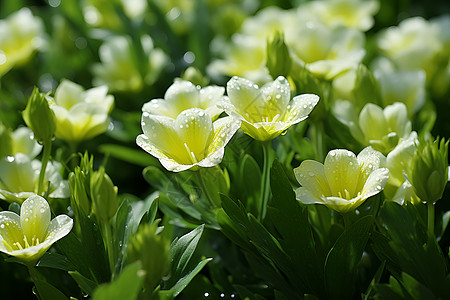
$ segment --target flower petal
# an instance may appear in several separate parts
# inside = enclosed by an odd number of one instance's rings
[[[214,134],[213,124],[211,118],[204,110],[197,108],[191,108],[180,113],[175,121],[174,128],[177,133],[182,147],[184,144],[184,149],[178,150],[184,153],[187,153],[189,160],[180,162],[185,164],[192,163],[197,163],[206,157],[206,150]]]
[[[24,235],[20,223],[20,217],[15,213],[8,211],[2,211],[0,214],[0,251],[10,254],[14,249],[10,248],[15,244],[13,243],[19,242],[22,246],[24,243]]]
[[[363,203],[366,198],[363,198],[361,195],[356,197],[349,200],[344,199],[339,197],[327,197],[324,199],[324,204],[328,207],[341,213],[346,213],[355,209]]]
[[[35,192],[35,180],[37,177],[33,169],[31,161],[29,157],[22,153],[17,153],[13,156],[4,157],[0,161],[0,187],[3,187],[3,189],[13,193],[28,192]]]
[[[55,92],[55,96],[54,97],[56,104],[68,110],[74,105],[79,102],[84,100],[83,95],[82,97],[84,91],[83,87],[71,81],[67,80],[63,80],[57,88]]]
[[[251,81],[240,77],[234,76],[228,81],[227,86],[227,93],[232,104],[237,112],[244,118],[251,123],[262,121],[262,118],[265,116],[264,111],[265,100],[261,91],[257,85]]]
[[[32,239],[38,239],[39,242],[41,242],[45,239],[50,222],[51,217],[51,213],[49,205],[47,201],[43,197],[36,195],[30,197],[24,201],[21,207],[20,219],[23,232],[31,246]]]
[[[167,102],[169,111],[169,117],[175,118],[183,111],[192,108],[200,107],[200,100],[199,89],[192,83],[188,81],[182,80],[176,80],[167,90],[164,97]]]
[[[365,183],[370,174],[375,170],[382,167],[386,164],[386,159],[382,153],[373,149],[371,146],[365,148],[358,154],[357,159],[360,171],[360,175],[358,181],[358,191],[360,191]]]
[[[381,140],[384,134],[386,134],[388,131],[386,120],[382,108],[377,105],[369,103],[364,106],[359,116],[359,124],[363,133],[365,137],[366,141],[375,140]]]
[[[319,162],[312,160],[304,160],[300,166],[293,170],[296,178],[299,183],[317,197],[325,197],[331,195],[331,191],[329,186],[326,180],[324,170],[324,165]]]
[[[331,150],[327,155],[325,159],[324,166],[325,176],[330,187],[332,195],[348,199],[350,197],[352,198],[355,194],[357,186],[357,179],[359,176],[359,171],[358,162],[354,153],[344,149],[337,149],[335,150]]]
[[[290,86],[288,81],[284,77],[280,76],[274,81],[266,83],[261,89],[262,94],[263,92],[264,102],[263,109],[261,117],[266,118],[268,122],[276,121],[276,119],[280,119],[284,114],[287,108],[288,104],[290,100]]]
[[[308,116],[317,104],[319,100],[319,96],[312,94],[304,94],[294,97],[288,110],[284,116],[283,120],[291,124],[295,124],[303,120],[308,117]]]
[[[232,117],[224,117],[217,120],[213,123],[214,131],[214,135],[208,147],[207,154],[208,155],[211,153],[215,152],[219,149],[224,148],[229,141],[234,135],[239,128],[240,128],[241,122]]]
[[[295,190],[296,198],[296,199],[304,204],[324,204],[321,200],[321,198],[318,198],[313,195],[309,190],[303,187],[300,187]]]
[[[386,184],[389,177],[389,170],[386,168],[379,168],[372,172],[367,179],[362,190],[362,196],[364,200],[368,198],[381,192]]]
[[[51,244],[62,238],[68,234],[72,229],[73,225],[73,221],[69,216],[65,215],[59,215],[53,219],[50,223],[45,241],[46,243],[47,241]]]

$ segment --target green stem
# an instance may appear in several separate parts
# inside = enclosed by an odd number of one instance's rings
[[[115,266],[113,254],[114,247],[112,238],[111,227],[109,223],[109,222],[103,224],[103,228],[105,241],[108,258],[111,272],[111,279],[113,280],[115,276]]]
[[[212,209],[213,208],[217,208],[217,206],[216,204],[211,197],[208,192],[204,183],[203,176],[202,178],[201,172],[202,171],[198,170],[194,172],[196,173],[203,195],[204,194],[208,201]]]
[[[258,220],[262,221],[266,214],[267,208],[267,204],[269,199],[270,191],[270,141],[265,141],[267,142],[263,142],[263,154],[264,158],[263,165],[263,169],[261,186],[260,197],[260,208],[258,212]]]
[[[45,181],[44,183],[45,177],[45,173],[48,162],[50,158],[52,142],[50,140],[43,143],[43,152],[41,168],[39,176],[38,187],[38,195],[42,196],[44,191]]]
[[[430,239],[433,238],[434,240],[434,204],[431,202],[427,202],[428,216],[428,235]]]

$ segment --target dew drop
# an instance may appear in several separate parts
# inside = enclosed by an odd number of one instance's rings
[[[5,227],[4,223],[3,225],[2,223],[0,226],[1,229],[4,229]]]

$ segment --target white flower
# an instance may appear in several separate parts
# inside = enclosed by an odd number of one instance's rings
[[[184,110],[192,108],[199,108],[205,110],[214,121],[218,117],[223,110],[217,107],[217,103],[223,100],[224,96],[225,88],[217,86],[209,86],[201,88],[188,81],[182,80],[176,80],[167,90],[163,99],[154,99],[143,105],[142,111],[151,114],[172,117],[170,118],[175,118]]]
[[[94,75],[93,84],[96,86],[103,85],[107,85],[111,91],[140,91],[144,86],[153,84],[157,79],[161,72],[168,62],[168,58],[161,49],[154,48],[152,39],[146,35],[141,38],[142,51],[144,56],[140,61],[136,56],[138,51],[132,49],[135,47],[130,40],[123,36],[110,37],[100,46],[99,53],[101,63],[94,64],[92,70]],[[142,69],[143,73],[139,70]]]
[[[373,17],[380,7],[378,1],[345,0],[329,0],[327,1],[312,1],[300,7],[299,8],[299,12],[302,17],[313,19],[317,19],[328,26],[334,27],[343,26],[357,29],[363,31],[367,31],[373,26],[374,22]]]
[[[228,98],[219,106],[223,107],[227,114],[242,121],[241,126],[245,133],[257,140],[264,141],[272,140],[293,125],[298,123],[307,118],[319,100],[318,95],[308,94],[301,95],[294,97],[290,102],[290,86],[287,80],[281,76],[274,81],[268,83],[260,88],[254,83],[246,79],[234,76],[228,83],[227,88]]]
[[[12,140],[12,154],[18,153],[22,153],[26,154],[29,158],[34,158],[42,151],[42,146],[35,141],[33,132],[30,128],[26,127],[19,127],[11,134]]]
[[[41,36],[43,32],[43,24],[40,18],[33,16],[31,12],[28,8],[22,8],[22,9],[12,14],[5,19],[0,21],[0,77],[15,65],[25,63],[30,58],[34,51],[38,49],[44,44]]]
[[[213,123],[211,118],[204,110],[197,108],[191,108],[182,112],[174,119],[166,116],[152,115],[146,112],[143,113],[141,122],[143,133],[137,137],[137,144],[149,153],[159,159],[161,163],[167,170],[177,172],[183,171],[189,169],[197,170],[200,167],[211,167],[220,163],[224,154],[224,148],[235,132],[239,129],[240,123],[231,117],[220,118]]]
[[[54,102],[50,105],[55,114],[57,122],[55,136],[68,141],[78,142],[82,140],[90,139],[106,131],[110,122],[108,115],[113,108],[114,100],[113,95],[107,95],[108,89],[106,86],[102,86],[90,89],[85,91],[83,87],[75,83],[68,80],[63,80],[56,90],[54,97]]]
[[[3,199],[9,202],[17,202],[21,203],[25,199],[37,193],[39,176],[41,169],[41,162],[38,160],[31,160],[31,158],[22,153],[17,153],[13,156],[9,156],[5,157],[0,160],[0,199]],[[58,171],[62,168],[58,162],[48,162],[46,169],[45,180],[50,182],[49,198],[66,198],[70,195],[67,181],[62,179],[62,175]]]
[[[60,215],[51,220],[51,212],[48,202],[43,198],[37,195],[33,195],[24,201],[21,207],[20,216],[13,212],[7,211],[0,212],[0,251],[17,258],[28,265],[35,265],[39,258],[50,248],[53,243],[67,235],[71,230],[73,226],[73,220],[66,215]]]
[[[324,164],[311,160],[304,160],[299,167],[294,170],[296,178],[301,185],[296,191],[296,198],[301,202],[307,204],[312,204],[317,203],[322,204],[341,213],[345,213],[354,210],[370,197],[375,195],[382,191],[386,183],[389,176],[389,170],[381,167],[385,156],[369,147],[361,151],[357,157],[353,152],[343,149],[338,149],[330,151],[326,156]]]

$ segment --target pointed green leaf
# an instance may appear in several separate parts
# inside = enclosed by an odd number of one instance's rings
[[[357,221],[339,237],[334,246],[330,251],[326,260],[324,272],[325,276],[325,283],[329,297],[333,299],[351,299],[354,292],[357,268],[369,237],[374,219],[372,216],[366,216]]]

